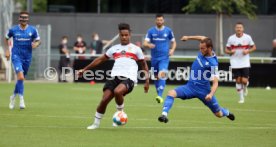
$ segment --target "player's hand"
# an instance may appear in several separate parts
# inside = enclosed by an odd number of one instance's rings
[[[187,41],[188,40],[188,36],[184,36],[179,40],[183,41]]]
[[[245,50],[243,50],[243,54],[245,55],[249,54],[249,50],[247,49]]]
[[[170,49],[169,54],[169,56],[172,56],[174,54],[174,50]]]
[[[236,50],[231,50],[230,52],[230,56],[231,55],[235,54]]]
[[[144,85],[144,92],[147,93],[148,93],[149,87],[149,80],[146,80],[145,84]]]
[[[150,44],[149,42],[148,47],[151,49],[155,48],[155,45],[151,43]]]
[[[34,49],[38,47],[39,46],[39,42],[32,42],[32,48]]]
[[[78,77],[82,77],[84,72],[84,71],[85,70],[81,69],[77,71],[77,75]]]
[[[10,56],[10,52],[8,48],[5,52],[5,56],[9,62]]]
[[[212,94],[208,94],[207,96],[206,94],[205,100],[210,101],[212,99],[213,95]]]

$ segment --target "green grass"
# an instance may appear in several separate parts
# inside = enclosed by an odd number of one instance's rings
[[[177,99],[169,115],[170,120],[168,124],[159,123],[156,118],[161,114],[162,105],[155,103],[155,89],[152,85],[149,94],[144,94],[142,84],[135,87],[134,91],[125,98],[125,111],[128,115],[129,123],[122,127],[113,128],[111,117],[116,110],[114,100],[109,106],[99,129],[90,131],[85,129],[92,122],[96,107],[101,98],[102,92],[102,84],[97,84],[92,86],[88,84],[68,84],[38,83],[25,83],[25,100],[27,108],[19,111],[17,98],[17,108],[13,110],[8,110],[9,97],[13,89],[14,84],[0,83],[0,147],[61,147],[76,147],[125,146],[125,147],[142,146],[150,147],[203,146],[217,147],[224,146],[248,146],[252,147],[267,146],[276,146],[276,90],[272,90],[268,91],[263,88],[249,88],[250,92],[245,104],[237,104],[238,99],[234,88],[230,87],[220,87],[217,93],[217,97],[221,106],[229,108],[236,115],[236,119],[233,123],[226,118],[216,118],[209,109],[196,99],[184,101]],[[172,89],[175,86],[167,86],[166,90]]]

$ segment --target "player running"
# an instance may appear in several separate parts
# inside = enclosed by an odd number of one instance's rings
[[[32,49],[34,49],[38,47],[40,43],[40,38],[37,30],[34,26],[28,25],[29,17],[29,13],[27,12],[20,12],[19,19],[19,25],[16,25],[11,28],[7,33],[5,37],[6,37],[5,43],[7,47],[6,52],[5,50],[5,55],[8,61],[10,59],[10,55],[13,65],[14,69],[17,75],[17,82],[15,86],[14,92],[12,96],[10,96],[10,101],[9,108],[14,110],[15,106],[15,101],[16,95],[19,95],[20,101],[20,109],[24,109],[25,108],[24,97],[23,98],[24,92],[24,81],[31,63],[32,57]],[[10,37],[11,38],[13,38],[13,44],[12,51],[11,49],[12,55],[8,47]]]
[[[151,49],[151,70],[152,68],[156,79],[154,82],[157,93],[157,95],[156,99],[158,103],[162,103],[163,101],[162,95],[166,85],[166,81],[165,78],[169,63],[169,56],[173,56],[176,46],[176,42],[172,31],[169,27],[165,26],[164,25],[164,16],[160,14],[158,14],[155,21],[156,25],[148,30],[145,40],[143,45],[147,48]]]
[[[111,76],[114,80],[107,80],[104,86],[103,91],[103,95],[102,99],[97,108],[95,116],[94,123],[86,128],[89,129],[95,129],[99,127],[101,118],[102,118],[106,110],[108,104],[115,96],[115,101],[117,105],[117,110],[122,111],[124,107],[124,96],[131,92],[134,87],[134,83],[137,83],[137,78],[138,66],[136,62],[140,63],[142,70],[146,71],[146,80],[144,86],[145,93],[147,93],[149,88],[149,82],[148,67],[144,58],[141,48],[131,43],[130,42],[131,33],[130,32],[130,26],[122,22],[119,26],[120,44],[115,45],[110,48],[105,54],[97,58],[91,63],[83,69],[79,70],[79,75],[85,74],[84,72],[106,61],[110,58],[113,58],[115,61],[114,65],[112,69]],[[117,125],[113,123],[113,127]]]
[[[158,119],[161,122],[167,123],[168,121],[167,116],[174,102],[174,99],[177,98],[184,100],[195,98],[197,98],[205,104],[216,116],[220,118],[226,116],[231,120],[235,120],[235,116],[226,109],[219,106],[217,99],[214,95],[218,86],[218,61],[216,56],[212,49],[213,47],[212,40],[203,36],[184,36],[180,39],[183,41],[190,40],[199,40],[200,42],[199,46],[200,50],[196,59],[193,63],[191,69],[191,73],[190,78],[187,84],[177,87],[173,90],[169,91],[164,104],[162,114]],[[213,84],[211,88],[210,84],[210,80],[212,80]]]
[[[242,23],[238,22],[235,26],[235,34],[229,37],[226,46],[225,53],[229,54],[231,56],[230,59],[230,63],[236,83],[236,88],[240,98],[239,103],[244,103],[244,96],[247,96],[248,92],[247,88],[249,84],[248,78],[249,78],[250,59],[250,55],[249,54],[256,50],[256,47],[250,35],[244,33],[244,27]]]

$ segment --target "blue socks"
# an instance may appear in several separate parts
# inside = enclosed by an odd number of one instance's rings
[[[173,105],[174,101],[174,97],[170,96],[167,96],[164,103],[163,110],[162,114],[167,116],[167,115],[169,111]]]
[[[166,84],[166,80],[158,79],[160,80],[155,80],[154,82],[158,96],[162,97]]]
[[[22,96],[23,96],[24,92],[24,81],[22,80],[17,80],[17,82],[15,86],[14,93],[14,95],[18,94]]]
[[[221,108],[221,112],[222,111],[224,117],[229,115],[229,110],[225,108]]]

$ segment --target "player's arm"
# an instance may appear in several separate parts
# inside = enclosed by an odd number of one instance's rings
[[[151,33],[149,30],[146,35],[145,39],[143,43],[143,47],[146,48],[151,49],[155,48],[155,45],[154,44],[150,42],[151,38]]]
[[[10,55],[9,42],[10,38],[13,37],[13,33],[12,29],[9,29],[6,35],[5,36],[4,42],[5,48],[5,56],[7,59],[8,61],[10,59]]]
[[[215,75],[212,79],[212,85],[210,93],[207,95],[206,95],[205,99],[208,101],[210,101],[215,93],[218,87],[218,77],[216,76]]]
[[[229,37],[226,45],[225,52],[225,53],[230,55],[230,56],[234,54],[235,52],[235,50],[233,49],[231,49],[231,44],[230,37]]]
[[[173,55],[176,48],[176,41],[175,40],[171,42],[171,48],[169,52],[169,56],[172,56]]]
[[[82,76],[83,73],[88,70],[94,68],[99,65],[103,63],[109,59],[109,57],[105,54],[101,56],[92,61],[91,63],[84,68],[79,70],[78,73],[79,76]]]
[[[36,28],[33,34],[33,37],[34,39],[32,43],[32,48],[34,49],[38,47],[41,43],[39,34],[37,29]]]
[[[154,44],[149,42],[150,41],[145,40],[143,44],[144,47],[150,49],[152,49],[156,46]]]
[[[40,40],[36,40],[32,42],[32,48],[34,49],[38,47],[41,43],[41,41]]]
[[[5,38],[7,39],[4,39],[4,43],[6,47],[5,52],[5,56],[7,59],[8,61],[10,59],[10,55],[9,42],[9,38]]]
[[[145,93],[147,93],[149,88],[149,72],[148,67],[146,61],[147,60],[142,59],[144,60],[139,60],[138,63],[143,71],[146,71],[144,72],[145,74],[145,80],[144,89]]]
[[[232,50],[231,47],[226,47],[225,49],[225,53],[231,55],[235,53],[235,50]]]
[[[200,41],[206,39],[204,38],[208,38],[205,36],[181,36],[183,37],[179,40],[184,41],[192,40],[196,40]]]
[[[250,49],[246,50],[243,51],[244,56],[245,55],[253,52],[256,50],[256,45],[254,45],[256,44],[252,45]]]

